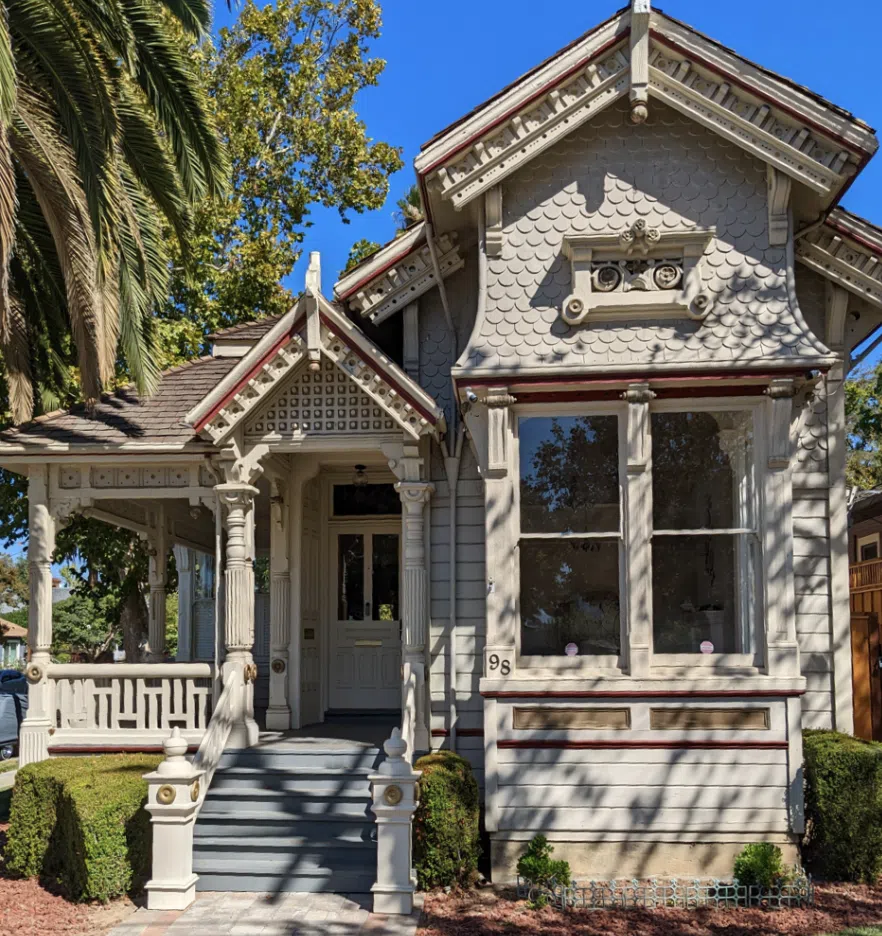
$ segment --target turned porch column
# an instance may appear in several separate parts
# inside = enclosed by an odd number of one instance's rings
[[[414,751],[424,751],[429,749],[426,689],[426,650],[428,634],[428,574],[426,562],[424,508],[434,490],[434,485],[424,481],[401,481],[395,485],[403,505],[402,529],[403,577],[401,593],[402,638],[402,664],[416,675],[417,699],[416,726],[414,736]]]
[[[48,744],[54,708],[51,685],[47,677],[52,639],[52,580],[51,561],[55,546],[56,522],[49,505],[48,466],[40,466],[29,471],[29,534],[28,549],[29,591],[28,640],[30,659],[26,672],[29,683],[29,706],[20,730],[19,747],[19,762],[22,767],[48,758]]]
[[[269,680],[269,704],[266,717],[266,727],[271,730],[288,730],[291,726],[291,711],[288,700],[288,677],[290,636],[291,582],[288,541],[289,513],[290,508],[286,485],[274,480],[271,493],[270,542],[270,590],[271,658]]]
[[[224,576],[225,592],[224,636],[226,653],[223,668],[223,680],[225,685],[234,669],[242,670],[246,690],[235,707],[229,747],[250,747],[257,742],[258,729],[253,717],[253,682],[257,672],[252,655],[255,623],[255,587],[254,570],[248,542],[248,527],[258,489],[245,483],[232,482],[216,485],[215,490],[221,504],[226,508],[223,522],[227,533]]]
[[[175,544],[173,548],[175,557],[178,580],[178,640],[176,656],[176,662],[189,662],[192,658],[193,647],[192,616],[194,593],[194,560],[192,552],[189,548]]]
[[[148,536],[149,548],[149,569],[148,573],[149,585],[147,658],[152,662],[161,662],[165,656],[167,615],[166,608],[167,586],[167,575],[169,544],[164,507],[158,507],[155,528]]]

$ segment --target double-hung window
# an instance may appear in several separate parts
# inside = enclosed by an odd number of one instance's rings
[[[698,654],[718,660],[721,654],[736,663],[753,664],[756,651],[756,576],[758,540],[754,461],[754,413],[752,409],[716,409],[680,411],[657,410],[651,413],[652,455],[652,598],[653,648],[657,663],[666,662],[658,656]]]
[[[522,415],[518,421],[520,539],[519,544],[520,610],[519,656],[525,665],[548,665],[548,658],[588,657],[601,667],[617,667],[622,648],[621,584],[622,578],[621,407],[587,415]]]

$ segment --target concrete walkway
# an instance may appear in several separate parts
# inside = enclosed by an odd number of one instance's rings
[[[201,892],[192,906],[184,911],[150,911],[142,908],[113,929],[108,936],[363,936],[386,934],[393,936],[414,936],[421,912],[418,907],[410,917],[396,917],[377,915],[370,912],[370,897],[366,895],[348,897],[344,895],[296,893],[273,894]]]

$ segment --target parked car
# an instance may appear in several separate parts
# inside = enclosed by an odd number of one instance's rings
[[[18,742],[20,726],[28,705],[28,683],[23,674],[14,670],[2,670],[0,674],[0,760],[6,760],[16,755],[18,750]]]

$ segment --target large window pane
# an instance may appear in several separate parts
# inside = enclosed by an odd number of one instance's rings
[[[360,534],[338,534],[338,620],[364,620],[364,537]]]
[[[652,413],[653,525],[656,530],[747,528],[752,526],[752,455],[753,438],[752,413],[745,411]]]
[[[374,534],[372,538],[372,602],[374,620],[393,621],[399,620],[399,534]]]
[[[540,539],[520,541],[521,610],[521,655],[601,655],[618,654],[620,649],[619,576],[619,545],[616,541]]]
[[[750,534],[735,535],[659,536],[653,539],[652,551],[654,652],[659,653],[750,653],[752,648],[753,548]]]
[[[519,419],[521,533],[578,532],[615,532],[619,531],[618,421],[616,416],[580,416],[555,418],[537,417]]]

